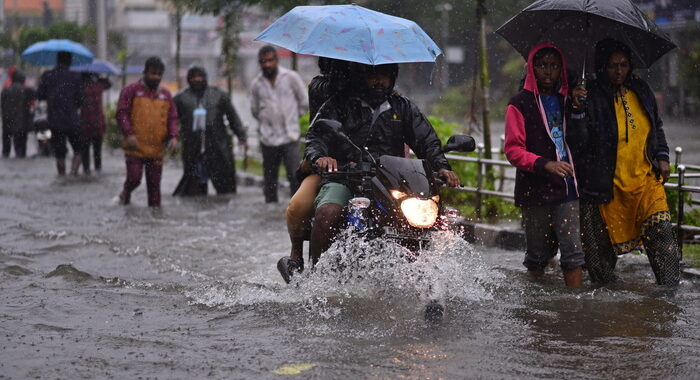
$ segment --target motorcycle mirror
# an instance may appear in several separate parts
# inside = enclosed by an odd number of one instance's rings
[[[474,151],[476,148],[476,143],[473,137],[466,135],[461,134],[457,135],[454,135],[449,138],[447,142],[443,147],[441,152],[445,153],[453,151],[457,152],[461,152],[465,153]]]

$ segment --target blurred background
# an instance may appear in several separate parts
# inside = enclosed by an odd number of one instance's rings
[[[196,64],[207,68],[211,82],[229,90],[234,95],[244,96],[248,84],[259,71],[255,54],[262,44],[253,41],[254,37],[279,16],[297,5],[339,3],[344,1],[250,0],[0,0],[0,76],[12,65],[21,66],[28,74],[30,86],[43,68],[21,62],[19,53],[34,42],[52,38],[67,38],[84,44],[94,52],[96,57],[108,60],[122,69],[124,73],[107,97],[107,103],[115,102],[122,84],[140,77],[146,57],[159,55],[166,62],[165,85],[175,92],[182,87],[187,69]],[[438,43],[445,53],[436,64],[402,64],[399,89],[418,103],[426,113],[460,125],[466,132],[480,132],[484,99],[480,86],[479,13],[483,16],[485,32],[491,119],[500,120],[509,97],[515,92],[524,73],[524,61],[508,43],[494,33],[495,29],[533,1],[529,0],[498,1],[494,0],[354,0],[359,5],[415,21]],[[639,73],[657,90],[659,103],[665,115],[681,118],[696,117],[700,111],[700,6],[696,0],[637,0],[636,4],[654,20],[680,46],[649,69]],[[294,55],[281,49],[282,65],[297,69],[308,82],[317,72],[316,57]]]

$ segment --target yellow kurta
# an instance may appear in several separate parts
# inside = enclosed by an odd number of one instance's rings
[[[615,108],[618,132],[617,160],[614,179],[613,199],[610,203],[599,205],[601,215],[607,226],[611,241],[618,254],[627,253],[641,244],[641,235],[645,227],[654,222],[663,219],[670,219],[664,188],[661,180],[657,178],[646,155],[646,143],[651,130],[651,122],[638,96],[632,91],[627,91],[624,96],[615,98]]]

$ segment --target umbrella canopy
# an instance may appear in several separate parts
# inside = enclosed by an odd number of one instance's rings
[[[70,67],[71,71],[103,74],[114,75],[120,75],[122,71],[110,62],[98,59],[94,59],[92,63],[89,63]]]
[[[38,42],[30,46],[22,52],[22,59],[31,63],[42,66],[52,66],[56,65],[57,53],[61,51],[65,51],[72,54],[72,65],[78,65],[93,62],[93,54],[83,45],[70,40],[60,39],[49,40]]]
[[[254,40],[267,42],[283,47],[296,53],[332,58],[372,65],[395,63],[424,62],[434,62],[442,52],[431,38],[413,21],[381,13],[354,5],[298,6],[281,17],[257,36]]]
[[[606,38],[616,39],[626,44],[632,51],[632,59],[637,67],[647,68],[662,56],[676,46],[663,31],[629,0],[537,0],[499,28],[496,32],[503,37],[526,59],[531,48],[540,42],[552,42],[561,48],[566,56],[568,66],[581,69],[586,61],[592,62],[595,43]]]

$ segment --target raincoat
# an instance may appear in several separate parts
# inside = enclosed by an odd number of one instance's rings
[[[550,161],[560,161],[560,157],[550,130],[540,96],[534,70],[534,56],[538,51],[549,46],[560,52],[562,63],[558,94],[562,116],[565,147],[570,164],[572,157],[567,130],[567,121],[570,115],[567,109],[570,102],[568,94],[569,90],[565,58],[558,47],[549,43],[542,43],[532,49],[528,58],[527,73],[523,89],[510,100],[506,112],[504,152],[509,162],[516,167],[515,201],[518,206],[541,205],[564,201],[568,195],[568,187],[565,179],[545,170],[544,165]]]
[[[167,89],[160,87],[156,91],[151,90],[140,80],[122,88],[117,108],[116,118],[124,137],[135,135],[138,142],[138,148],[124,147],[125,155],[148,159],[161,159],[164,154],[166,138],[178,138],[177,121],[178,115],[170,93]]]
[[[31,106],[36,96],[35,90],[20,83],[12,83],[10,86],[2,90],[0,103],[2,119],[2,127],[4,131],[13,134],[27,133],[32,129],[33,123],[33,118]]]
[[[218,193],[236,192],[236,177],[232,138],[228,131],[224,119],[224,115],[228,122],[228,126],[241,142],[246,142],[246,132],[227,94],[216,87],[208,86],[200,96],[189,88],[183,91],[174,98],[180,120],[180,134],[182,139],[184,174],[173,195],[185,195],[192,181],[197,181],[201,179],[197,172],[197,165],[201,163]],[[193,131],[193,112],[200,106],[206,110],[206,118],[203,143],[201,131]]]

